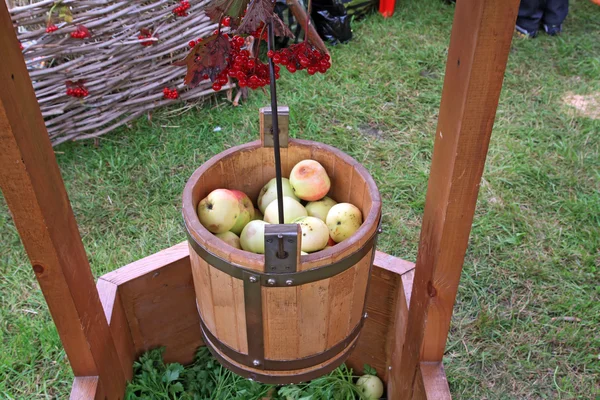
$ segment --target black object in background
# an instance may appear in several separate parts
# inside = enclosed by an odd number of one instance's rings
[[[311,15],[316,30],[321,38],[331,44],[344,43],[348,42],[352,38],[351,21],[352,17],[348,14],[343,2],[340,0],[312,0],[312,8]]]

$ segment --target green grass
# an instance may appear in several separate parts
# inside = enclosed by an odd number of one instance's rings
[[[573,0],[563,36],[552,39],[543,34],[533,40],[514,40],[487,161],[445,358],[446,371],[454,397],[469,399],[542,398],[589,399],[600,395],[600,194],[599,121],[576,115],[561,101],[565,93],[588,94],[600,91],[600,9],[586,0]],[[334,66],[324,77],[284,73],[279,85],[280,103],[290,105],[292,135],[322,141],[346,151],[369,169],[379,185],[384,201],[384,234],[380,242],[382,250],[407,259],[415,259],[454,7],[439,0],[409,0],[399,3],[396,15],[387,21],[376,15],[353,25],[355,38],[349,45],[332,48]],[[211,156],[224,149],[257,138],[258,108],[269,103],[267,95],[255,91],[242,107],[234,108],[220,97],[183,113],[176,107],[156,113],[102,138],[98,149],[90,142],[67,143],[55,149],[93,270],[97,276],[185,239],[179,208],[182,188],[192,171]],[[3,199],[0,205],[0,399],[66,398],[72,378],[65,354]],[[559,319],[565,316],[579,318],[575,323]]]

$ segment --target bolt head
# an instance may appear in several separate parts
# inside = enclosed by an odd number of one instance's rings
[[[289,280],[285,280],[287,281],[285,282],[287,286],[291,286],[293,283],[293,282],[290,278]]]
[[[377,231],[380,235],[383,231],[383,229],[382,228],[378,228]]]
[[[276,279],[270,278],[267,280],[267,284],[272,286],[275,285],[276,281],[274,280]]]
[[[257,280],[258,280],[256,276],[250,276],[249,279],[250,282],[253,283],[257,282]]]
[[[368,317],[368,313],[365,312],[363,316],[363,318],[367,318]]]
[[[258,360],[253,360],[252,364],[254,365],[252,366],[258,366],[260,365],[260,361]]]

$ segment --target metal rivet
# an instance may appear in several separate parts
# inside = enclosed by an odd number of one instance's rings
[[[381,234],[383,232],[382,228],[378,228],[377,230],[378,234]]]
[[[267,239],[268,244],[269,243],[272,243],[272,239]]]
[[[253,360],[253,364],[254,366],[258,366],[260,365],[260,361],[258,360]]]
[[[293,283],[293,282],[290,278],[289,280],[285,280],[287,281],[285,282],[287,286],[291,286]]]
[[[368,313],[365,312],[363,316],[363,318],[367,318],[368,317]]]
[[[253,283],[257,282],[257,280],[258,280],[256,276],[250,276],[249,279],[250,282]]]
[[[274,280],[276,279],[270,278],[267,280],[267,284],[273,286],[271,285],[275,285],[276,281]]]

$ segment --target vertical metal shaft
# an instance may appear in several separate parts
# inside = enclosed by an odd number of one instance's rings
[[[273,62],[272,58],[269,58],[270,82],[271,107],[272,113],[272,127],[273,133],[274,153],[276,176],[277,199],[278,203],[279,219],[279,224],[284,224],[283,196],[282,181],[282,173],[280,153],[278,117],[277,99],[276,92],[276,80],[275,65]],[[269,20],[268,27],[268,49],[275,51],[274,46],[274,35],[273,22]]]

